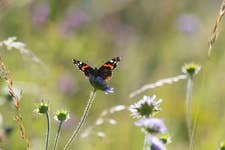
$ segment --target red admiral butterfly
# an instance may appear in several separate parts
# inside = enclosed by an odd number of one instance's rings
[[[84,74],[88,79],[90,76],[90,75],[96,78],[99,77],[100,77],[105,81],[106,81],[110,80],[112,76],[112,72],[117,66],[121,59],[120,57],[115,57],[117,58],[114,58],[110,60],[105,63],[99,68],[94,68],[94,69],[90,66],[85,63],[82,62],[78,60],[74,59],[73,60],[74,65],[76,65],[80,70],[84,72]]]

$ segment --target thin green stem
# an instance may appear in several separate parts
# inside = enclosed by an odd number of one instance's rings
[[[65,146],[64,145],[64,150],[68,149],[73,140],[76,138],[81,128],[85,122],[88,115],[88,113],[94,100],[96,93],[96,89],[94,89],[92,93],[91,91],[90,97],[87,104],[83,114],[80,121],[78,125],[75,129],[72,135]]]
[[[192,92],[193,80],[192,76],[189,76],[187,83],[186,99],[186,120],[188,132],[188,138],[190,143],[191,138],[192,130],[191,132],[192,128],[191,115],[191,104]]]
[[[48,150],[49,141],[50,131],[50,119],[48,111],[44,114],[46,114],[47,128],[46,135],[46,145],[45,150]]]
[[[59,136],[60,136],[60,133],[63,121],[60,121],[57,133],[55,139],[55,141],[53,150],[56,150],[57,145]]]
[[[197,124],[199,117],[199,108],[195,119],[193,125],[191,136],[189,148],[189,150],[193,150],[194,148],[194,137],[197,126]]]
[[[150,136],[148,132],[146,130],[145,133],[145,137],[144,141],[143,150],[151,150],[149,136]]]

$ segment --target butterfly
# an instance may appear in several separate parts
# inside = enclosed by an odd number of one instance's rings
[[[105,81],[107,81],[111,79],[113,70],[117,67],[119,62],[120,62],[121,58],[119,57],[115,57],[117,58],[114,58],[106,62],[99,68],[93,68],[85,63],[82,62],[78,60],[74,59],[73,60],[74,65],[78,67],[82,72],[84,72],[85,77],[90,78],[90,76],[94,77],[95,78],[99,77],[103,79]]]

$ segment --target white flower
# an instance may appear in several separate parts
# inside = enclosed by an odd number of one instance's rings
[[[127,107],[123,105],[118,105],[116,106],[115,106],[110,109],[110,113],[113,113],[121,111],[125,109]]]
[[[117,121],[113,119],[109,119],[108,122],[112,125],[118,124],[117,123]]]
[[[104,138],[106,136],[104,132],[97,132],[97,136],[101,138]]]
[[[103,118],[98,118],[95,123],[96,126],[101,125],[105,122],[104,121]]]
[[[7,50],[11,50],[14,49],[18,50],[21,54],[21,55],[25,56],[25,55],[31,58],[34,62],[39,63],[41,63],[41,60],[34,54],[29,50],[26,48],[26,44],[21,42],[17,41],[17,38],[15,37],[9,37],[8,39],[1,42],[0,45],[0,46],[4,46],[2,45],[6,46]]]
[[[153,115],[157,112],[161,110],[160,105],[162,101],[162,99],[156,100],[156,96],[154,94],[153,96],[149,97],[151,96],[144,96],[143,99],[140,100],[136,103],[135,103],[129,107],[130,113],[131,111],[131,116],[132,116],[136,118],[144,117],[148,117]]]

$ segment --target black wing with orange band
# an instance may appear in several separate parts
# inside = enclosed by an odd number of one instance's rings
[[[84,72],[85,76],[85,77],[89,78],[89,75],[94,72],[94,69],[88,65],[87,64],[75,59],[73,59],[74,66],[75,64],[80,70]]]
[[[121,59],[120,57],[115,57],[117,58],[114,58],[110,60],[101,66],[98,70],[98,75],[104,79],[102,80],[106,80],[106,81],[110,80],[112,76],[112,72],[117,66]]]

